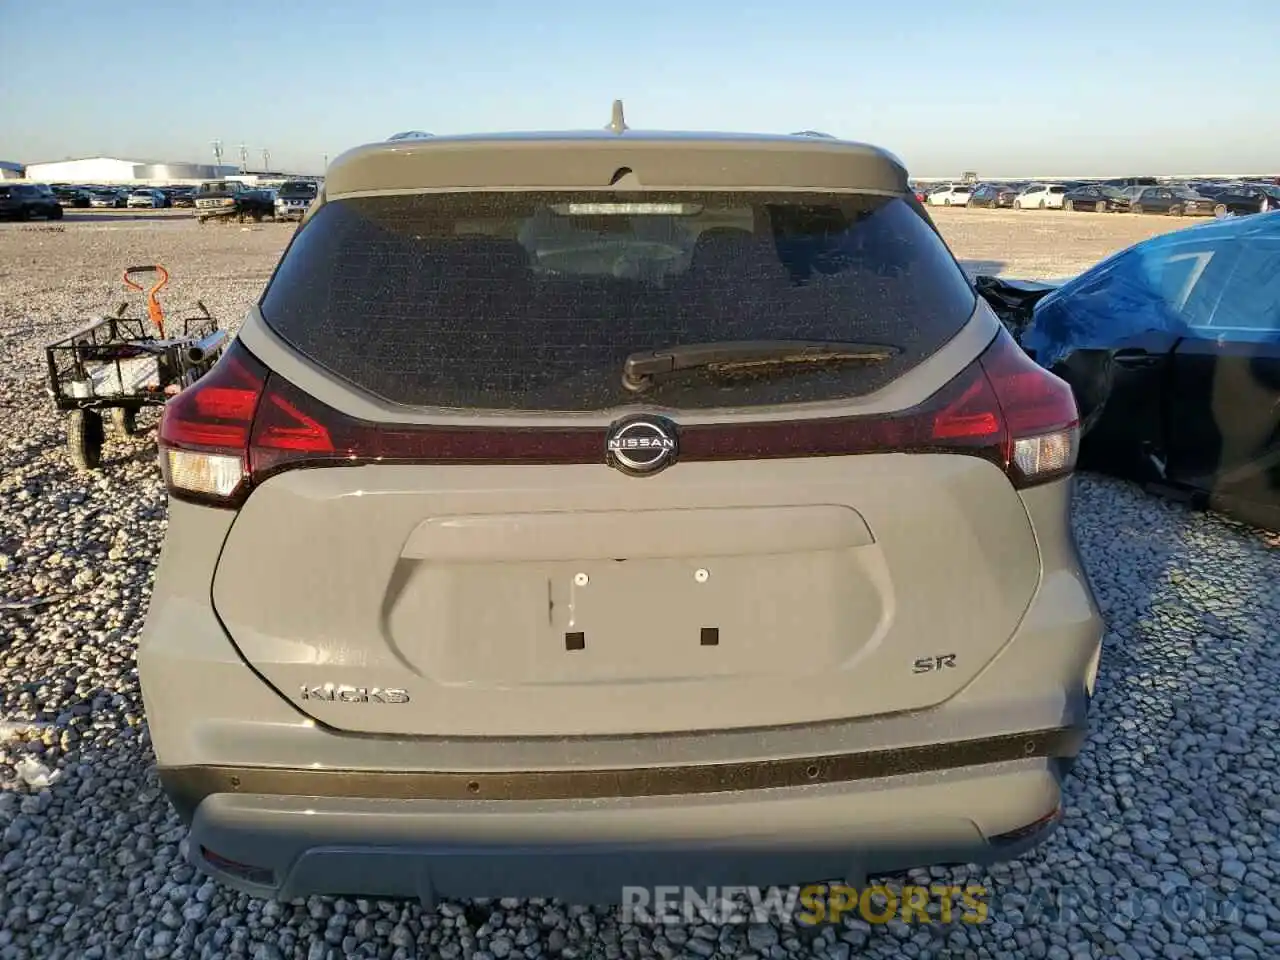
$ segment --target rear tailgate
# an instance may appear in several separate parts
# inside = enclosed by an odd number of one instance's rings
[[[272,478],[252,494],[230,533],[213,585],[216,609],[243,654],[270,683],[315,718],[337,728],[379,733],[512,736],[640,733],[797,723],[922,708],[945,700],[974,676],[1010,637],[1038,584],[1038,553],[1028,519],[1002,472],[982,459],[957,456],[875,456],[683,465],[641,481],[600,465],[547,467],[387,466],[294,471]],[[380,702],[374,690],[404,690],[408,703]],[[917,673],[920,658],[935,669]]]

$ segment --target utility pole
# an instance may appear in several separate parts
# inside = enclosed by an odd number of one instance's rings
[[[323,157],[323,170],[327,171],[328,161],[328,156],[326,152]]]
[[[215,162],[218,167],[221,167],[222,163],[222,141],[217,139],[211,141],[215,158]]]
[[[241,173],[243,174],[247,173],[248,157],[248,150],[246,144],[241,143],[239,149],[241,165]]]
[[[269,149],[263,148],[262,152],[263,166],[264,172],[270,172],[270,154]]]

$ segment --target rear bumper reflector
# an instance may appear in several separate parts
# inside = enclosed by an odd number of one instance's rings
[[[994,846],[1012,846],[1046,832],[1055,826],[1062,818],[1062,807],[1058,804],[1055,808],[1043,817],[1021,828],[991,837],[989,842]]]
[[[180,814],[188,822],[204,798],[216,794],[350,798],[348,799],[528,801],[670,796],[771,789],[839,783],[915,774],[1035,758],[1075,757],[1082,745],[1086,731],[1072,727],[897,749],[718,764],[588,770],[439,772],[336,769],[303,769],[206,765],[161,768],[159,780]]]
[[[213,851],[202,845],[198,848],[201,858],[213,868],[231,876],[259,885],[271,885],[276,881],[273,871],[267,868],[242,863],[225,857]]]

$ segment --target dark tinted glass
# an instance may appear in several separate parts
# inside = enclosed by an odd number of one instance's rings
[[[286,182],[279,189],[279,195],[283,197],[307,197],[314,198],[317,192],[316,185],[306,182]]]
[[[972,289],[936,232],[908,201],[899,198],[841,195],[695,193],[631,196],[628,201],[667,205],[664,213],[608,210],[583,205],[617,203],[620,195],[469,193],[330,201],[299,231],[263,296],[266,322],[299,352],[373,395],[404,404],[490,409],[590,411],[636,402],[620,383],[624,361],[629,353],[680,344],[768,339],[857,341],[893,345],[902,351],[888,363],[772,369],[769,375],[725,379],[700,370],[681,373],[642,395],[645,402],[684,409],[809,401],[864,394],[878,389],[936,351],[960,329],[975,307]]]

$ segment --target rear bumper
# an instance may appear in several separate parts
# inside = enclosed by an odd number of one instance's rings
[[[864,876],[937,863],[987,862],[1012,858],[1049,836],[1060,804],[1060,764],[1042,755],[975,765],[813,785],[666,795],[500,800],[471,795],[409,800],[414,780],[407,777],[395,797],[248,792],[308,776],[308,771],[240,771],[242,792],[210,792],[195,806],[189,848],[190,861],[227,884],[250,894],[288,899],[320,892],[415,898],[429,903],[440,897],[554,896],[582,903],[621,903],[624,886],[782,885],[837,879],[859,882]],[[984,749],[1068,753],[1079,749],[1080,733],[1066,729]],[[181,803],[200,773],[168,769],[161,779]],[[332,772],[334,792],[350,793],[350,773]],[[439,775],[423,774],[424,792],[437,791]],[[956,744],[942,750],[961,757],[974,745]],[[610,780],[609,773],[582,771],[569,775]],[[469,783],[488,784],[485,775],[470,775]],[[381,789],[377,773],[366,784]]]
[[[581,902],[616,902],[623,885],[785,884],[886,872],[917,865],[1009,859],[1047,835],[1047,826],[1007,839],[1058,809],[1062,771],[1078,751],[1099,664],[1102,624],[1069,534],[1065,480],[1022,492],[1041,544],[1041,583],[1014,636],[964,689],[930,709],[803,724],[610,736],[398,736],[343,733],[317,722],[271,688],[241,659],[211,605],[209,584],[233,516],[227,512],[171,501],[169,532],[137,660],[144,702],[164,787],[191,828],[189,855],[199,867],[242,891],[289,898],[314,892],[433,898],[444,896],[557,896]],[[266,871],[257,877],[236,874],[226,860]]]

